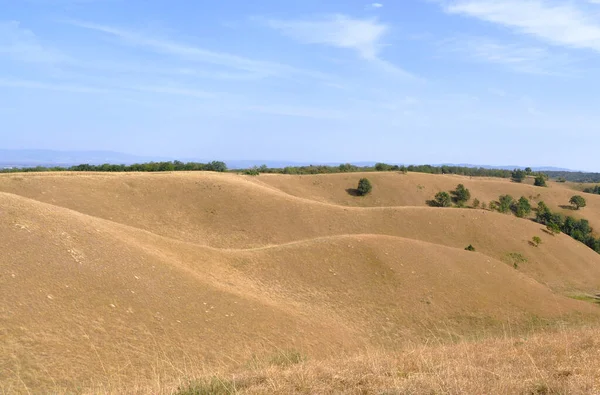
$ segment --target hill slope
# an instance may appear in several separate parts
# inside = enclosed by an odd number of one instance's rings
[[[304,199],[238,175],[196,174],[60,174],[0,176],[0,196],[0,246],[0,388],[8,392],[66,391],[76,387],[89,388],[117,383],[172,382],[183,376],[201,373],[202,366],[242,366],[254,355],[270,355],[278,350],[295,349],[315,358],[368,349],[402,350],[405,345],[427,340],[431,336],[448,340],[477,338],[503,332],[508,324],[516,333],[545,325],[599,322],[600,308],[564,295],[573,292],[590,292],[600,288],[600,255],[566,236],[546,237],[539,249],[526,244],[533,234],[541,234],[539,224],[482,210],[440,209],[424,207],[350,207]],[[528,258],[516,271],[507,257],[513,251]],[[476,245],[478,253],[463,250],[467,244]]]

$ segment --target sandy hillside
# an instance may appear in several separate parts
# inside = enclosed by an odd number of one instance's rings
[[[429,208],[423,202],[440,189],[450,189],[462,181],[482,201],[503,193],[520,194],[539,192],[540,188],[493,180],[462,179],[450,176],[378,174],[369,175],[374,185],[373,195],[363,199],[345,193],[360,175],[246,177],[233,174],[193,173],[151,174],[94,174],[58,173],[0,175],[0,387],[6,392],[39,392],[94,388],[109,383],[171,383],[215,366],[244,367],[252,357],[292,349],[317,359],[364,350],[401,350],[409,344],[427,343],[431,337],[447,341],[479,339],[512,331],[524,333],[544,327],[568,327],[599,322],[600,309],[591,303],[570,298],[600,290],[600,255],[565,235],[549,236],[534,222],[483,210]],[[572,192],[554,183],[540,194],[552,207]],[[600,202],[590,198],[582,215],[591,220]],[[537,249],[527,243],[536,234],[544,239]],[[471,243],[478,252],[463,250]],[[513,267],[517,255],[523,258]]]

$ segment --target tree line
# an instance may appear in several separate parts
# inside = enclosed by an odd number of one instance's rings
[[[44,167],[40,166],[27,168],[18,168],[4,169],[0,170],[2,173],[25,172],[49,172],[66,171],[89,172],[154,172],[177,171],[209,171],[224,172],[228,170],[226,164],[220,161],[214,161],[207,163],[173,161],[171,162],[152,162],[128,165],[122,164],[103,164],[99,165],[87,164],[83,164],[67,167]]]

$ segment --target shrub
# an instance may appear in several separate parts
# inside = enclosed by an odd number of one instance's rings
[[[476,197],[473,201],[472,207],[475,208],[479,208],[480,206],[480,202]]]
[[[252,176],[256,176],[260,175],[258,168],[254,167],[253,168],[247,169],[243,171],[243,174],[246,175]]]
[[[543,175],[539,175],[535,177],[534,184],[536,186],[543,187],[547,187],[546,180],[544,176]]]
[[[576,207],[577,211],[578,210],[581,208],[586,207],[586,199],[579,195],[574,195],[570,200],[570,204],[571,204]]]
[[[542,242],[541,238],[537,236],[534,236],[532,239],[533,245],[536,247],[538,247]]]
[[[476,251],[476,250],[471,244],[464,249],[468,251],[474,252]]]
[[[440,207],[450,207],[452,204],[452,200],[450,195],[446,192],[438,192],[435,196],[434,200],[428,202],[429,206]]]
[[[471,195],[469,190],[465,188],[463,184],[459,184],[454,191],[450,192],[453,196],[453,201],[459,206],[463,206],[471,197]]]
[[[367,178],[361,178],[359,181],[358,185],[357,190],[359,196],[364,196],[370,193],[372,189],[372,186],[370,182]]]
[[[508,195],[503,195],[499,197],[499,205],[498,210],[503,213],[506,213],[510,211],[514,200],[512,196]]]
[[[547,229],[551,234],[556,235],[554,234],[559,234],[561,233],[561,229],[559,225],[555,223],[550,223],[547,225]]]
[[[523,218],[527,216],[531,213],[531,205],[528,199],[523,196],[515,203],[514,202],[513,208],[512,206],[514,212],[517,217]]]
[[[526,173],[525,171],[518,169],[516,169],[512,172],[511,177],[512,181],[519,183],[520,183],[525,179],[527,174]]]

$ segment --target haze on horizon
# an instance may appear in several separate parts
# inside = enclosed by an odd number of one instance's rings
[[[511,0],[419,0],[373,3],[360,1],[340,2],[311,0],[291,3],[271,0],[203,2],[182,1],[176,6],[163,1],[83,0],[30,0],[3,3],[0,19],[0,127],[3,149],[108,150],[138,155],[182,158],[251,159],[327,162],[372,160],[408,163],[518,164],[532,166],[553,166],[591,171],[600,170],[597,151],[600,141],[597,91],[600,87],[600,5],[597,1]]]

